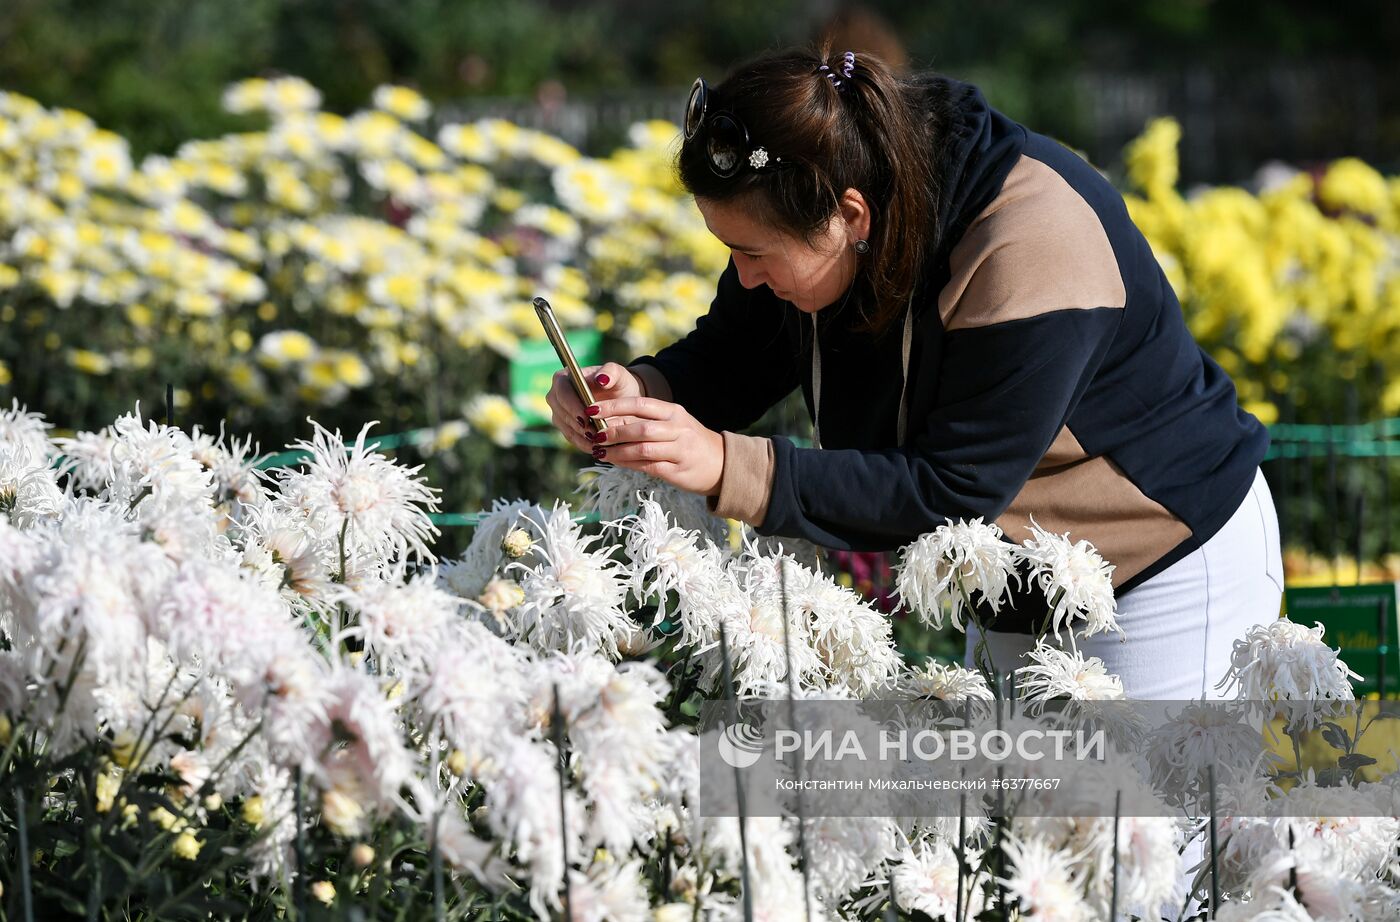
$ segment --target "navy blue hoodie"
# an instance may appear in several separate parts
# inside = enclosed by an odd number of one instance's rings
[[[783,436],[761,439],[738,434],[799,386],[812,412],[812,321],[765,286],[743,289],[732,262],[722,275],[709,313],[681,340],[631,364],[652,396],[668,396],[725,439],[726,455],[720,495],[710,500],[713,512],[750,522],[763,535],[800,537],[831,549],[893,550],[950,520],[995,520],[1016,543],[1029,536],[1028,523],[1090,541],[1113,566],[1119,596],[1195,550],[1223,526],[1248,493],[1269,442],[1266,428],[1239,407],[1233,382],[1190,336],[1177,299],[1144,237],[1131,222],[1121,195],[1081,156],[993,110],[975,85],[938,77],[929,91],[952,93],[956,115],[944,144],[943,237],[934,248],[914,297],[906,443],[898,445],[896,424],[903,378],[900,323],[879,337],[853,330],[854,313],[832,306],[817,312],[821,365],[821,449],[799,447]]]

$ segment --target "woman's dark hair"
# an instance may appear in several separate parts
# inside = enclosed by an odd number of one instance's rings
[[[941,176],[938,153],[950,116],[946,94],[931,93],[928,81],[898,77],[874,54],[857,52],[851,76],[843,77],[842,58],[825,47],[771,52],[738,67],[713,89],[708,112],[729,111],[748,128],[751,144],[794,164],[786,169],[760,171],[744,168],[731,178],[720,178],[709,168],[702,131],[681,146],[676,163],[682,184],[695,197],[724,202],[741,201],[767,224],[812,244],[834,215],[846,188],[859,190],[871,209],[870,252],[860,259],[851,293],[868,331],[880,335],[902,312],[943,229],[938,224]],[[843,81],[839,87],[825,75],[833,73]]]

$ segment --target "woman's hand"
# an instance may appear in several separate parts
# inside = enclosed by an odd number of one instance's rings
[[[555,373],[546,400],[552,411],[551,422],[572,445],[587,453],[593,452],[593,425],[585,420],[585,409],[574,390],[567,370],[562,369]],[[639,397],[643,394],[641,382],[630,370],[616,363],[606,363],[600,366],[586,366],[581,369],[596,400]]]
[[[631,396],[597,400],[595,414],[607,419],[609,429],[594,436],[595,458],[655,476],[683,490],[707,496],[718,494],[724,463],[724,445],[722,435],[703,426],[678,404],[648,397]]]

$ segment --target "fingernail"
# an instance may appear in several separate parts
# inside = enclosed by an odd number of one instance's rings
[[[599,432],[593,437],[595,442],[600,443],[605,442],[606,438],[606,432]]]
[[[586,418],[582,416],[577,416],[576,419],[580,426],[586,426],[587,422]]]
[[[601,386],[608,386],[610,379],[606,374],[600,373],[596,376],[596,381]]]
[[[596,435],[592,432],[585,430],[584,434],[587,439],[591,442],[596,441]]]
[[[600,410],[597,405],[592,405],[587,407],[585,412],[590,417],[599,415]]]
[[[603,459],[606,454],[606,450],[600,447],[596,447],[598,448],[594,448],[592,454],[595,459]]]

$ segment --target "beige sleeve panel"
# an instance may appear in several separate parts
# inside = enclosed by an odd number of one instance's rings
[[[756,527],[763,524],[771,497],[775,468],[775,460],[772,439],[743,435],[725,430],[722,434],[725,451],[719,495],[707,497],[707,507],[711,513],[724,518],[736,519]]]
[[[985,326],[1065,309],[1120,308],[1126,304],[1126,290],[1113,250],[1102,224],[1092,207],[1051,167],[1023,154],[1006,178],[1001,191],[969,227],[950,253],[951,278],[939,295],[939,311],[945,330]]]
[[[1007,536],[1019,543],[1030,537],[1029,527],[1031,515],[1039,526],[1056,534],[1068,533],[1071,541],[1088,540],[1113,567],[1112,582],[1116,589],[1190,536],[1192,531],[1177,517],[1143,493],[1107,456],[1089,458],[1068,428],[1064,426],[1024,487],[996,522]]]
[[[645,396],[668,401],[672,401],[672,392],[668,382],[660,369],[653,365],[646,364],[631,366],[626,366],[640,381]]]

